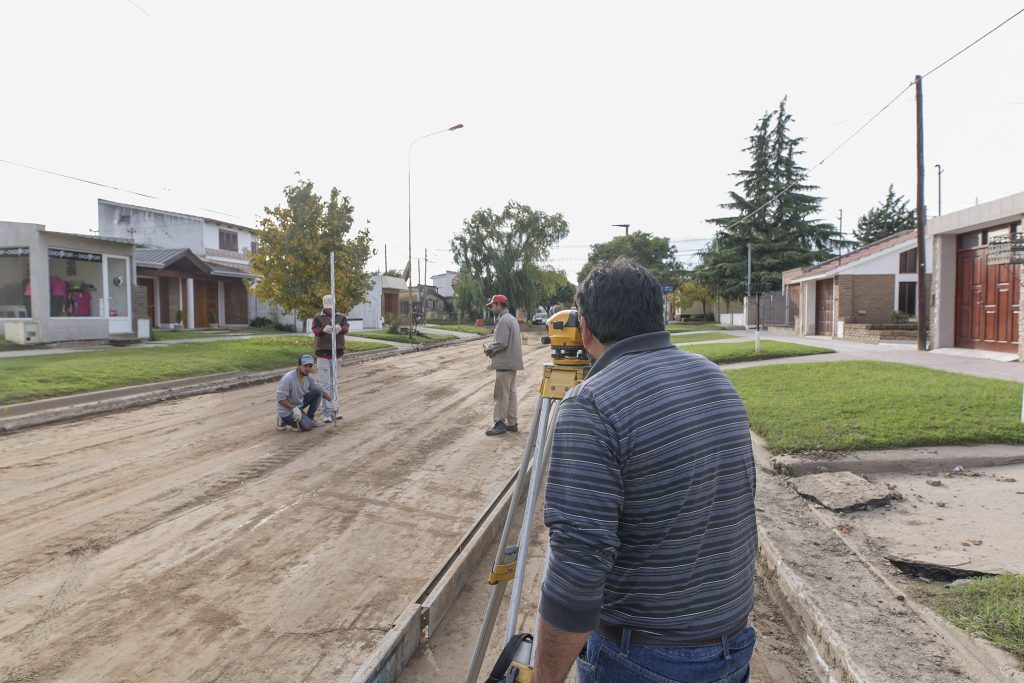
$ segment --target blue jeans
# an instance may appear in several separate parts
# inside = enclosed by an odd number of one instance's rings
[[[751,626],[723,644],[695,647],[653,647],[630,645],[630,629],[623,629],[622,642],[615,642],[593,632],[587,642],[585,656],[576,660],[579,683],[749,683],[749,665],[757,635]]]
[[[300,407],[301,412],[312,421],[321,401],[322,395],[322,390],[318,387],[314,387],[303,395],[303,402]],[[301,428],[301,425],[297,424],[293,413],[281,418],[284,423],[297,428]]]

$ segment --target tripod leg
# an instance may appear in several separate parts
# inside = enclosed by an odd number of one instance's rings
[[[555,421],[551,417],[557,413],[559,401],[544,397],[542,407],[542,423],[539,427],[539,437],[534,449],[534,464],[519,537],[519,552],[507,619],[505,637],[506,642],[514,636],[525,573],[529,542],[533,524],[534,511],[539,494],[540,484],[545,475],[546,465],[544,454],[550,451],[550,430]]]
[[[538,397],[538,402],[532,420],[529,437],[524,450],[517,479],[500,539],[492,571],[496,571],[499,565],[511,560],[506,554],[507,544],[516,510],[527,479],[527,474],[530,470],[530,465],[537,441],[543,438],[538,435],[546,431],[546,416],[548,408],[543,397]],[[505,590],[506,581],[501,581],[493,585],[471,661],[466,683],[476,683],[484,656],[493,631],[499,609]],[[546,414],[542,422],[542,413]]]

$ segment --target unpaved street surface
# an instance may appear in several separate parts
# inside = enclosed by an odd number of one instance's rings
[[[526,433],[487,438],[493,377],[478,344],[470,343],[345,367],[342,376],[343,422],[304,433],[274,431],[273,384],[175,401],[79,422],[29,430],[0,438],[0,681],[347,680],[434,573],[518,465]],[[525,346],[528,370],[520,375],[521,421],[528,426],[546,350],[532,338]]]

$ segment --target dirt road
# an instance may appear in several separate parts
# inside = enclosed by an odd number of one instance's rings
[[[156,405],[76,423],[25,431],[0,441],[0,680],[341,680],[352,674],[394,619],[415,597],[518,464],[525,433],[490,439],[482,434],[489,425],[492,378],[478,344],[466,344],[347,367],[343,372],[343,422],[306,433],[277,433],[273,427],[273,384]],[[526,348],[527,371],[519,376],[523,421],[529,425],[539,374],[548,352],[533,341]]]
[[[414,599],[519,464],[526,433],[488,438],[492,378],[478,344],[467,344],[348,366],[343,370],[343,422],[304,434],[274,431],[271,384],[178,400],[78,422],[29,430],[0,438],[0,681],[251,681],[348,680],[400,614]],[[546,350],[533,339],[525,345],[527,370],[520,374],[521,422],[529,425]],[[789,654],[762,650],[770,671]]]

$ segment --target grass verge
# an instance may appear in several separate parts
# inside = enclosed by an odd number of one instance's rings
[[[288,334],[269,328],[244,327],[246,328],[224,328],[208,330],[170,330],[158,329],[152,330],[152,337],[158,341],[169,341],[187,339],[201,339],[215,337],[226,337],[244,335],[257,335]]]
[[[493,325],[478,327],[474,325],[464,324],[440,323],[431,323],[424,323],[425,326],[434,328],[484,335],[490,335],[493,331]]]
[[[208,342],[196,342],[144,348],[120,348],[0,359],[0,405],[4,405],[73,394],[232,371],[257,371],[294,367],[300,354],[312,351],[312,340],[306,335],[276,335],[264,337]],[[384,344],[369,341],[346,343],[346,353],[389,347]]]
[[[972,635],[984,638],[1015,655],[1020,663],[1024,667],[1024,576],[1016,574],[1004,574],[999,576],[975,578],[966,583],[950,586],[935,598],[937,611],[956,626]]]
[[[686,323],[669,323],[665,329],[670,332],[674,333],[681,332],[710,331],[708,330],[722,330],[726,328],[720,324],[712,323],[696,323],[692,324]]]
[[[9,341],[4,338],[0,337],[0,351],[13,351],[26,348],[22,346],[13,342]]]
[[[726,339],[732,339],[737,338],[737,335],[719,332],[702,332],[698,333],[671,334],[671,342],[678,345],[698,342],[702,342]]]
[[[1020,421],[1021,385],[1014,382],[981,378],[926,368],[874,361],[841,361],[828,363],[786,364],[725,370],[748,407],[752,429],[762,437],[773,452],[841,451],[907,448],[917,446],[971,444],[1024,444],[1024,424]],[[691,348],[703,351],[704,345]]]
[[[351,332],[347,335],[349,338],[356,337],[398,342],[408,343],[409,339],[408,335],[378,331],[372,331],[360,330],[362,331]],[[417,333],[414,337],[414,343],[424,343],[445,341],[456,339],[457,335],[445,335],[422,333]]]
[[[720,365],[734,363],[811,355],[835,352],[830,349],[783,342],[766,340],[761,342],[761,353],[755,352],[755,341],[732,343],[712,344],[703,344],[686,347],[687,351],[704,356]]]

